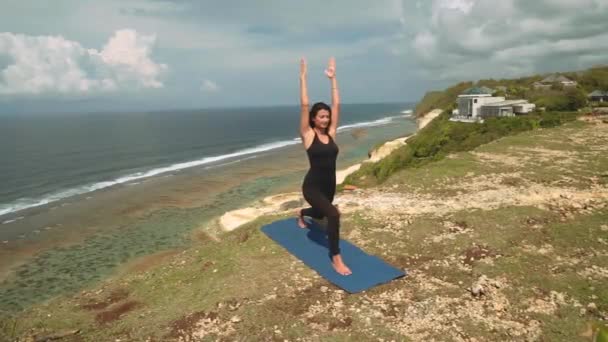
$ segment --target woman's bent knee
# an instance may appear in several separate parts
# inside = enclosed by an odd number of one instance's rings
[[[339,219],[341,214],[340,213],[338,209],[334,206],[332,206],[332,208],[328,214],[327,216],[335,219]]]

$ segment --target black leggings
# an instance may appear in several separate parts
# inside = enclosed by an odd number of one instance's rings
[[[303,216],[308,216],[317,219],[322,219],[323,217],[327,217],[327,232],[329,243],[329,247],[331,256],[340,254],[339,243],[340,212],[337,209],[332,203],[335,191],[335,186],[322,186],[305,184],[303,187],[303,194],[305,199],[311,206],[310,208],[302,209],[300,214]]]

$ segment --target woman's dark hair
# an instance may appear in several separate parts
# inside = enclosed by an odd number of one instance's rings
[[[327,110],[329,113],[329,123],[331,126],[331,122],[332,114],[330,106],[323,102],[318,102],[314,104],[310,110],[309,115],[309,124],[311,128],[315,128],[313,120],[316,116],[320,110]]]

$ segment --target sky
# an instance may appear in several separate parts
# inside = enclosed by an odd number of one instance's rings
[[[0,113],[82,111],[94,112],[286,105],[297,105],[299,101],[299,59],[304,56],[308,63],[308,84],[311,101],[330,101],[330,84],[323,72],[331,55],[336,58],[336,72],[342,103],[407,102],[419,100],[426,91],[443,89],[457,82],[485,78],[509,78],[538,73],[578,70],[608,62],[608,0],[434,0],[418,1],[396,0],[314,0],[302,1],[280,0],[233,0],[229,1],[181,0],[0,0]]]

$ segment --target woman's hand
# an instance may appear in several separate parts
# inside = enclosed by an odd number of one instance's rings
[[[325,71],[326,76],[331,79],[335,78],[335,72],[336,74],[335,68],[336,70],[335,62],[335,58],[333,57],[331,57],[329,61],[327,69]]]
[[[300,63],[300,77],[305,79],[307,71],[307,67],[305,59],[302,56]]]

